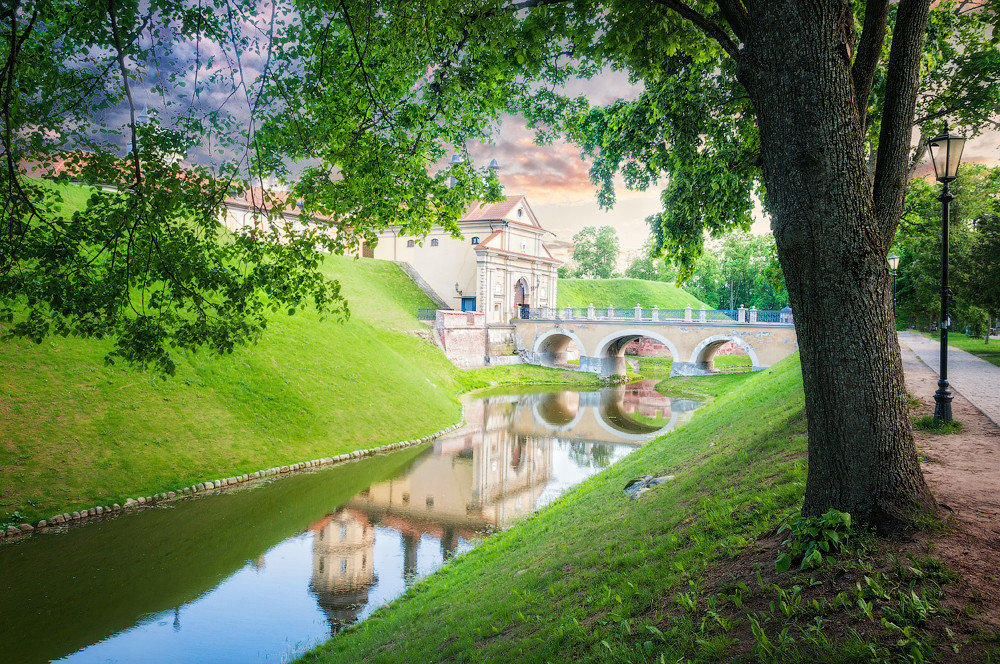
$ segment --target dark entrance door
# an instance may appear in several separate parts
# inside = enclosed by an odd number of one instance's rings
[[[528,289],[527,284],[523,278],[515,284],[514,293],[514,300],[516,312],[518,317],[524,319],[528,319],[530,314],[528,300]]]

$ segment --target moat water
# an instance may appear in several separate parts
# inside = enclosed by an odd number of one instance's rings
[[[699,404],[658,395],[651,380],[594,392],[558,391],[490,395],[466,403],[466,427],[431,444],[144,511],[0,546],[0,661],[89,663],[287,662],[403,593],[414,581],[469,550],[490,533],[505,528],[636,449],[638,445],[684,422]]]

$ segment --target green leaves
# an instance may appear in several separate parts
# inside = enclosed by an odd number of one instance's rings
[[[619,240],[613,227],[603,226],[599,228],[588,226],[573,236],[574,247],[573,260],[576,265],[574,276],[604,279],[611,278],[615,269],[619,252]]]
[[[790,524],[782,524],[778,532],[790,531],[789,537],[781,543],[783,547],[787,546],[788,550],[780,553],[774,565],[779,573],[788,571],[795,561],[799,561],[799,569],[808,569],[821,566],[825,554],[837,553],[848,548],[851,531],[851,514],[831,509],[819,517],[803,517]]]

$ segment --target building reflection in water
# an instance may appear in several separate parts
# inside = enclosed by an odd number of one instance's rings
[[[374,570],[374,551],[375,529],[365,514],[351,509],[340,509],[311,525],[309,529],[313,532],[312,560],[313,564],[310,586],[331,627],[331,633],[336,634],[344,627],[356,621],[359,611],[367,604],[369,588],[377,581]]]
[[[403,583],[408,586],[418,577],[418,554],[423,538],[438,542],[443,561],[453,556],[461,543],[509,525],[536,510],[547,488],[559,483],[560,464],[595,472],[628,453],[624,445],[634,447],[688,418],[698,403],[667,398],[652,390],[652,381],[598,391],[506,395],[483,398],[466,404],[465,416],[469,424],[454,435],[440,439],[401,476],[367,488],[341,508],[313,524],[313,563],[311,587],[335,634],[357,619],[378,579],[374,569],[376,526],[395,531],[401,551]],[[554,462],[555,449],[561,450]]]

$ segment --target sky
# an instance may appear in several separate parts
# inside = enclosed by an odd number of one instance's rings
[[[660,188],[655,186],[646,191],[630,191],[620,184],[617,190],[617,201],[613,210],[602,210],[597,203],[596,187],[588,178],[589,161],[583,160],[577,147],[564,141],[542,146],[534,144],[533,135],[520,117],[506,117],[503,122],[493,144],[469,145],[470,155],[477,166],[484,166],[494,157],[502,165],[499,177],[507,195],[525,194],[543,227],[556,234],[544,240],[557,259],[568,260],[572,250],[572,236],[586,226],[611,225],[617,230],[622,250],[621,267],[640,253],[649,233],[645,218],[661,209],[659,198]],[[1000,132],[988,131],[969,142],[963,155],[963,163],[981,163],[993,166],[1000,164]],[[616,93],[627,98],[637,93],[635,88],[616,75],[600,80],[601,93],[591,102],[601,103]],[[752,232],[762,234],[770,233],[770,221],[758,205]],[[926,156],[918,174],[929,174],[933,170]]]

